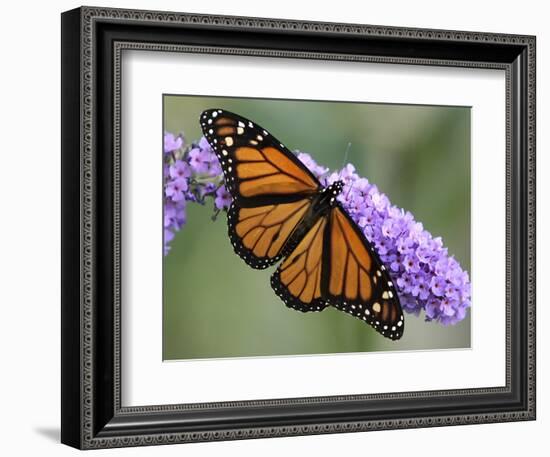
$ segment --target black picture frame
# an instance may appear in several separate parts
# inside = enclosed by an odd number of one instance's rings
[[[236,17],[84,7],[62,13],[62,439],[65,444],[83,449],[406,428],[527,420],[535,418],[535,37],[529,36]],[[120,54],[123,49],[141,49],[291,57],[503,69],[506,73],[506,190],[507,202],[506,229],[506,387],[382,394],[159,406],[121,407],[120,358],[120,140],[119,136]]]

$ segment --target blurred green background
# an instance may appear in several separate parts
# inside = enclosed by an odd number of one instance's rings
[[[392,203],[411,212],[433,236],[441,236],[450,253],[455,256],[465,270],[470,271],[470,107],[459,107],[326,102],[164,95],[164,131],[184,133],[188,142],[198,140],[202,135],[198,121],[201,111],[210,108],[227,109],[250,119],[267,129],[290,149],[309,152],[317,162],[333,170],[341,168],[347,144],[351,143],[347,161],[354,164],[359,174],[367,178],[389,197]],[[212,222],[213,206],[187,205],[187,223],[171,243],[171,251],[164,259],[163,294],[163,360],[206,358],[362,352],[392,350],[446,349],[470,347],[470,314],[458,325],[446,327],[434,322],[425,322],[423,316],[406,315],[406,330],[401,340],[394,342],[387,340],[361,321],[329,307],[320,313],[302,313],[289,309],[276,296],[270,286],[269,278],[274,268],[258,272],[247,266],[233,251],[227,235],[225,213]]]

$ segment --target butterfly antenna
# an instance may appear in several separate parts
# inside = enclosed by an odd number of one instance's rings
[[[349,151],[351,147],[352,142],[348,142],[348,144],[345,151],[344,157],[341,168],[340,167],[339,177],[341,177],[341,172],[343,169],[347,161]]]
[[[345,166],[345,165],[347,161],[348,156],[352,143],[350,142],[348,142],[348,144],[346,148],[342,165],[341,169],[342,168]]]

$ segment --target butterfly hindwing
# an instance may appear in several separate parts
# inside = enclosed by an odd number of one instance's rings
[[[228,212],[228,233],[235,251],[246,263],[254,268],[263,269],[279,261],[288,251],[288,241],[295,229],[299,225],[310,208],[312,202],[308,199],[302,199],[294,202],[282,203],[246,208],[241,207],[233,203]]]
[[[200,122],[204,135],[215,152],[223,169],[225,184],[236,203],[245,207],[255,206],[298,199],[315,194],[321,187],[318,180],[296,156],[266,130],[249,120],[230,112],[216,109],[204,111],[201,115]]]
[[[322,274],[323,258],[325,246],[323,240],[327,223],[327,217],[321,217],[311,227],[273,274],[271,278],[271,285],[278,296],[284,301],[287,306],[303,312],[312,311],[320,311],[327,306],[322,294]]]
[[[401,338],[404,328],[404,319],[397,292],[386,269],[373,248],[355,223],[341,206],[337,205],[331,211],[325,234],[323,292],[331,305],[368,323],[384,336],[394,340]]]

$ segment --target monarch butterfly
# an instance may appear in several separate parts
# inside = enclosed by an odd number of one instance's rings
[[[288,307],[304,312],[320,311],[330,305],[363,320],[384,336],[393,340],[401,339],[404,329],[404,318],[396,290],[386,269],[375,250],[337,199],[345,184],[339,180],[324,188],[319,181],[297,157],[265,129],[243,117],[220,109],[213,109],[202,112],[200,122],[205,137],[216,154],[223,169],[225,184],[232,197],[232,203],[228,211],[228,233],[235,251],[250,267],[263,269],[282,261],[271,277],[272,288]]]

